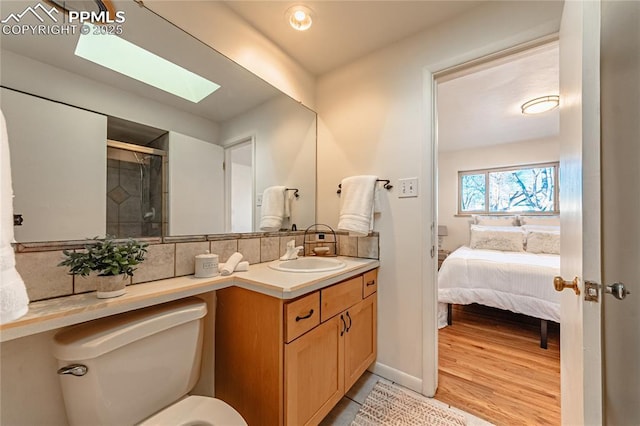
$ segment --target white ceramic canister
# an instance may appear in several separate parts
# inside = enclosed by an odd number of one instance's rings
[[[211,254],[206,250],[205,254],[195,255],[195,277],[199,278],[214,277],[219,274],[218,267],[219,260],[217,254]]]

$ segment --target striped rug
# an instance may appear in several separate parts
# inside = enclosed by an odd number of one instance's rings
[[[370,393],[350,426],[421,426],[425,425],[448,426],[462,426],[466,425],[465,417],[449,409],[434,404],[430,399],[397,386],[379,381]]]

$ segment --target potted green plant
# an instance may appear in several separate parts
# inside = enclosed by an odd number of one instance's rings
[[[86,277],[93,272],[97,273],[97,298],[108,298],[120,296],[126,292],[126,280],[133,275],[137,265],[144,261],[148,244],[131,239],[124,241],[118,241],[109,236],[103,238],[94,237],[85,245],[83,250],[64,250],[63,254],[67,257],[57,266],[68,266],[70,274]]]

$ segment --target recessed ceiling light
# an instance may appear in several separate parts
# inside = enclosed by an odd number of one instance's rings
[[[91,31],[82,31],[76,46],[75,55],[134,79],[195,103],[199,102],[221,87],[219,85],[149,51],[115,35],[104,35],[91,24],[83,23]]]
[[[299,31],[304,31],[310,28],[312,24],[312,15],[311,11],[308,7],[300,5],[292,6],[292,7],[288,9],[286,15],[291,26],[295,29]]]
[[[521,109],[523,114],[536,114],[545,112],[553,109],[559,106],[559,95],[550,95],[533,99],[522,104]]]

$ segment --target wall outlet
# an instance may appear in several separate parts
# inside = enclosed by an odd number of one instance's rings
[[[399,198],[418,197],[418,177],[410,178],[399,179]]]
[[[261,208],[263,199],[263,194],[261,193],[256,195],[256,206]]]

